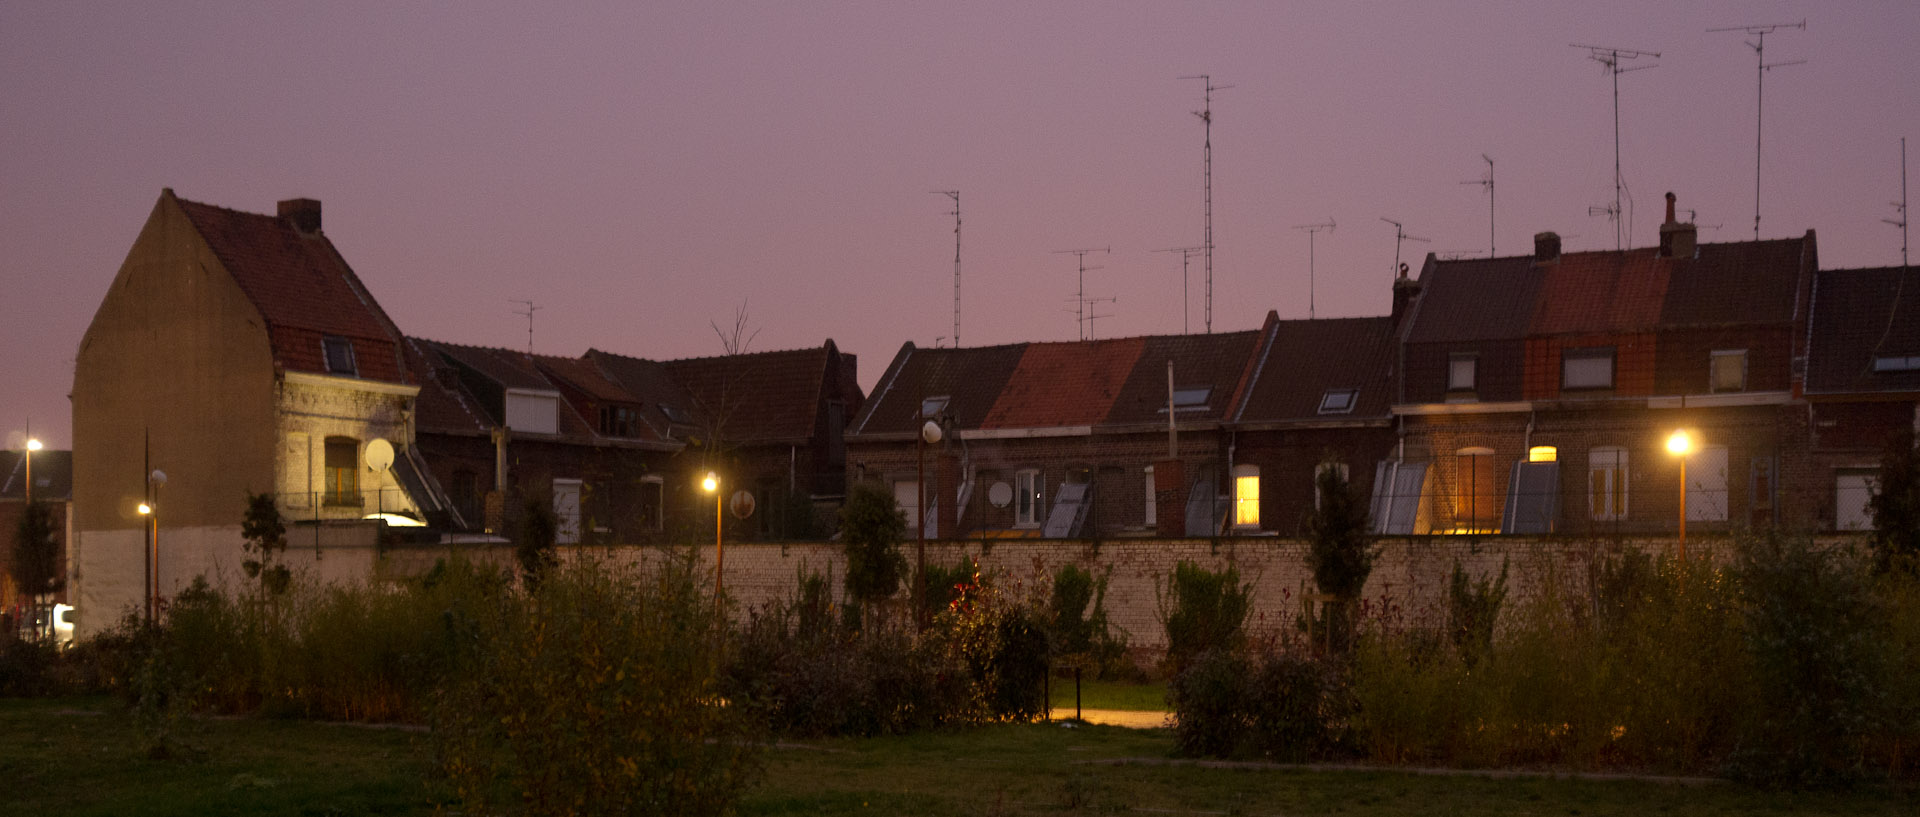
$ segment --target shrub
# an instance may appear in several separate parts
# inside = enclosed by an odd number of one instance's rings
[[[515,554],[524,581],[530,589],[536,587],[546,573],[558,564],[556,549],[559,521],[548,498],[534,496],[526,498],[514,528]]]
[[[1920,566],[1920,451],[1916,451],[1914,433],[1909,429],[1895,435],[1884,449],[1868,507],[1874,522],[1871,540],[1879,567],[1884,570],[1896,566],[1910,571]]]
[[[1368,518],[1365,499],[1354,492],[1341,469],[1329,461],[1320,468],[1315,480],[1318,502],[1307,518],[1306,530],[1309,543],[1308,563],[1313,572],[1316,586],[1320,592],[1335,597],[1334,604],[1323,608],[1329,643],[1336,653],[1345,653],[1350,649],[1355,631],[1358,599],[1371,572],[1377,551],[1368,541]]]
[[[919,607],[915,621],[931,621],[933,617],[948,609],[950,605],[964,597],[968,586],[977,586],[980,580],[978,560],[964,554],[954,566],[927,565],[922,580],[921,592],[917,596]]]
[[[1196,656],[1209,650],[1236,650],[1245,642],[1244,625],[1251,609],[1251,583],[1242,585],[1237,568],[1230,566],[1216,574],[1182,559],[1168,578],[1164,591],[1156,593],[1161,619],[1167,635],[1167,661],[1174,675],[1179,675]]]
[[[719,814],[730,812],[753,769],[756,755],[742,711],[723,704],[717,674],[720,634],[714,600],[701,594],[690,558],[673,561],[649,577],[603,564],[584,563],[551,569],[530,597],[507,596],[457,627],[463,666],[450,676],[436,710],[433,737],[443,771],[468,810],[485,812],[505,807],[536,815]]]
[[[1448,632],[1455,647],[1470,665],[1491,651],[1494,632],[1500,609],[1507,596],[1508,564],[1503,560],[1498,578],[1470,581],[1458,560],[1454,563],[1449,582]]]
[[[859,482],[850,487],[847,498],[841,509],[841,531],[847,563],[844,587],[854,603],[866,608],[893,595],[906,569],[906,560],[897,548],[906,529],[895,499],[885,487],[873,482]]]
[[[1175,718],[1174,734],[1176,753],[1191,757],[1230,757],[1248,741],[1251,726],[1249,714],[1251,662],[1243,650],[1214,648],[1192,655],[1170,680],[1167,695]]]
[[[1354,656],[1351,690],[1356,710],[1352,723],[1355,740],[1371,760],[1386,763],[1417,763],[1461,759],[1476,722],[1484,716],[1463,662],[1436,638],[1416,630],[1403,635],[1373,634],[1361,639]]]
[[[987,721],[1029,721],[1044,713],[1048,647],[1045,627],[1038,612],[1009,598],[990,585],[982,584],[963,602],[936,617],[925,644],[965,674],[972,711],[961,716],[965,719]]]
[[[1248,726],[1255,750],[1263,756],[1285,762],[1298,762],[1331,757],[1345,752],[1346,734],[1355,708],[1345,673],[1336,665],[1286,653],[1275,653],[1262,660],[1250,680],[1247,707],[1249,711]]]

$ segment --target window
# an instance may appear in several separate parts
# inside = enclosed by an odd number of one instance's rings
[[[1233,487],[1234,527],[1243,529],[1258,528],[1260,524],[1260,479],[1258,466],[1246,464],[1233,466]]]
[[[351,341],[345,338],[333,336],[325,336],[322,341],[326,368],[329,373],[351,376],[357,376],[354,352]]]
[[[1711,353],[1710,389],[1714,392],[1726,392],[1743,391],[1746,387],[1747,350],[1718,350]]]
[[[1552,446],[1532,446],[1528,452],[1528,462],[1540,463],[1541,462],[1557,462],[1557,449]]]
[[[920,410],[920,417],[925,418],[935,417],[945,411],[950,401],[950,395],[938,395],[923,399]]]
[[[1497,526],[1501,509],[1501,501],[1496,489],[1497,482],[1492,449],[1480,447],[1459,449],[1455,457],[1454,517],[1456,533],[1478,533],[1493,532]]]
[[[599,411],[599,429],[602,434],[617,437],[633,437],[637,435],[638,412],[631,406],[602,406]]]
[[[1357,389],[1328,389],[1323,395],[1319,405],[1318,414],[1344,414],[1352,411],[1357,401]]]
[[[1686,519],[1690,521],[1725,522],[1728,518],[1727,496],[1727,449],[1723,446],[1706,446],[1698,449],[1686,457],[1685,469],[1686,479],[1685,493]]]
[[[508,389],[505,394],[505,406],[506,424],[511,430],[548,434],[557,434],[558,404],[558,393],[513,389]]]
[[[649,475],[641,478],[640,493],[640,524],[644,530],[658,532],[664,530],[664,502],[663,479],[657,475]]]
[[[1558,515],[1559,477],[1558,462],[1553,460],[1527,460],[1514,463],[1507,486],[1507,493],[1500,531],[1510,534],[1546,534],[1554,532]]]
[[[1588,459],[1589,477],[1590,517],[1597,521],[1618,521],[1627,519],[1628,474],[1628,455],[1626,449],[1619,447],[1600,447],[1590,450]]]
[[[671,423],[680,424],[692,424],[693,420],[687,413],[678,407],[673,405],[661,403],[658,407],[662,413]]]
[[[1042,488],[1039,471],[1030,469],[1017,472],[1015,476],[1015,495],[1014,499],[1016,527],[1037,527],[1040,523],[1038,516],[1043,505]]]
[[[1873,530],[1872,515],[1868,505],[1875,492],[1874,471],[1867,469],[1840,470],[1835,476],[1835,524],[1838,531]]]
[[[1344,485],[1348,484],[1349,470],[1346,463],[1338,462],[1322,462],[1316,466],[1314,474],[1314,494],[1315,508],[1319,509],[1326,495],[1321,489],[1321,477],[1329,471],[1336,473],[1341,484]]]
[[[1150,528],[1157,526],[1157,498],[1153,465],[1144,467],[1145,487],[1144,524]]]
[[[582,482],[577,479],[553,479],[552,484],[552,508],[555,518],[555,543],[564,545],[580,543]]]
[[[1450,391],[1472,391],[1476,390],[1477,364],[1477,355],[1456,353],[1449,356],[1447,388]]]
[[[1207,407],[1207,403],[1211,393],[1211,386],[1204,387],[1184,387],[1175,389],[1172,396],[1174,410],[1203,410]]]
[[[1614,383],[1614,350],[1610,347],[1603,348],[1577,349],[1566,350],[1562,356],[1563,372],[1562,389],[1603,389],[1612,388]]]
[[[360,506],[362,502],[358,482],[358,440],[346,437],[327,437],[324,444],[325,487],[324,504],[340,506]]]
[[[1878,372],[1899,372],[1920,370],[1920,356],[1883,356],[1874,358],[1873,371]]]

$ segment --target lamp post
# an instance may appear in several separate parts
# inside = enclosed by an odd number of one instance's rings
[[[716,558],[715,603],[719,603],[723,588],[722,580],[724,565],[724,555],[722,535],[722,499],[719,489],[719,478],[715,472],[709,470],[702,482],[702,487],[708,492],[714,494],[716,511]]]
[[[39,440],[32,438],[28,438],[25,445],[25,475],[26,479],[24,499],[27,505],[31,506],[33,501],[32,456],[33,452],[40,450],[43,446]]]
[[[927,445],[938,443],[942,437],[942,428],[933,420],[926,420],[916,438],[916,490],[917,494],[916,509],[918,516],[916,530],[917,552],[913,596],[916,602],[916,622],[924,627],[926,610],[925,563],[925,547],[926,511],[928,492],[925,485],[924,454]]]
[[[1686,471],[1686,460],[1693,447],[1690,435],[1684,430],[1677,430],[1667,439],[1666,446],[1668,451],[1679,458],[1679,529],[1678,552],[1681,562],[1686,562],[1686,498],[1687,494]]]

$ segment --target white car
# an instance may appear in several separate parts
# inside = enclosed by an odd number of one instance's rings
[[[70,647],[74,640],[76,612],[74,606],[62,603],[56,603],[49,605],[35,605],[21,621],[19,633],[22,638],[29,639],[50,638],[57,647],[63,649]]]

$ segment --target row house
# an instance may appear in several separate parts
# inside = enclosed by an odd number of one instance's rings
[[[1281,321],[1272,312],[1257,331],[924,350],[905,343],[849,432],[848,477],[889,484],[912,528],[925,504],[925,534],[934,537],[1029,537],[1200,536],[1293,533],[1314,501],[1314,475],[1323,467],[1340,467],[1365,491],[1377,462],[1395,443],[1390,424],[1391,318]]]
[[[1684,502],[1686,525],[1711,530],[1751,526],[1812,524],[1818,511],[1806,467],[1808,436],[1804,395],[1809,317],[1817,260],[1814,233],[1791,239],[1700,244],[1694,225],[1676,221],[1671,193],[1658,247],[1563,254],[1557,234],[1540,233],[1532,256],[1441,261],[1429,256],[1417,282],[1400,282],[1413,303],[1400,346],[1399,450],[1375,496],[1376,530],[1383,533],[1503,533],[1613,535],[1674,530]],[[1691,444],[1686,454],[1669,453],[1668,440],[1684,429]]]
[[[1875,475],[1887,446],[1907,440],[1920,423],[1920,275],[1905,265],[1887,268],[1822,270],[1815,279],[1806,389],[1810,418],[1811,479],[1816,491],[1816,520],[1822,528],[1863,531],[1873,525],[1866,506],[1874,490]]]

